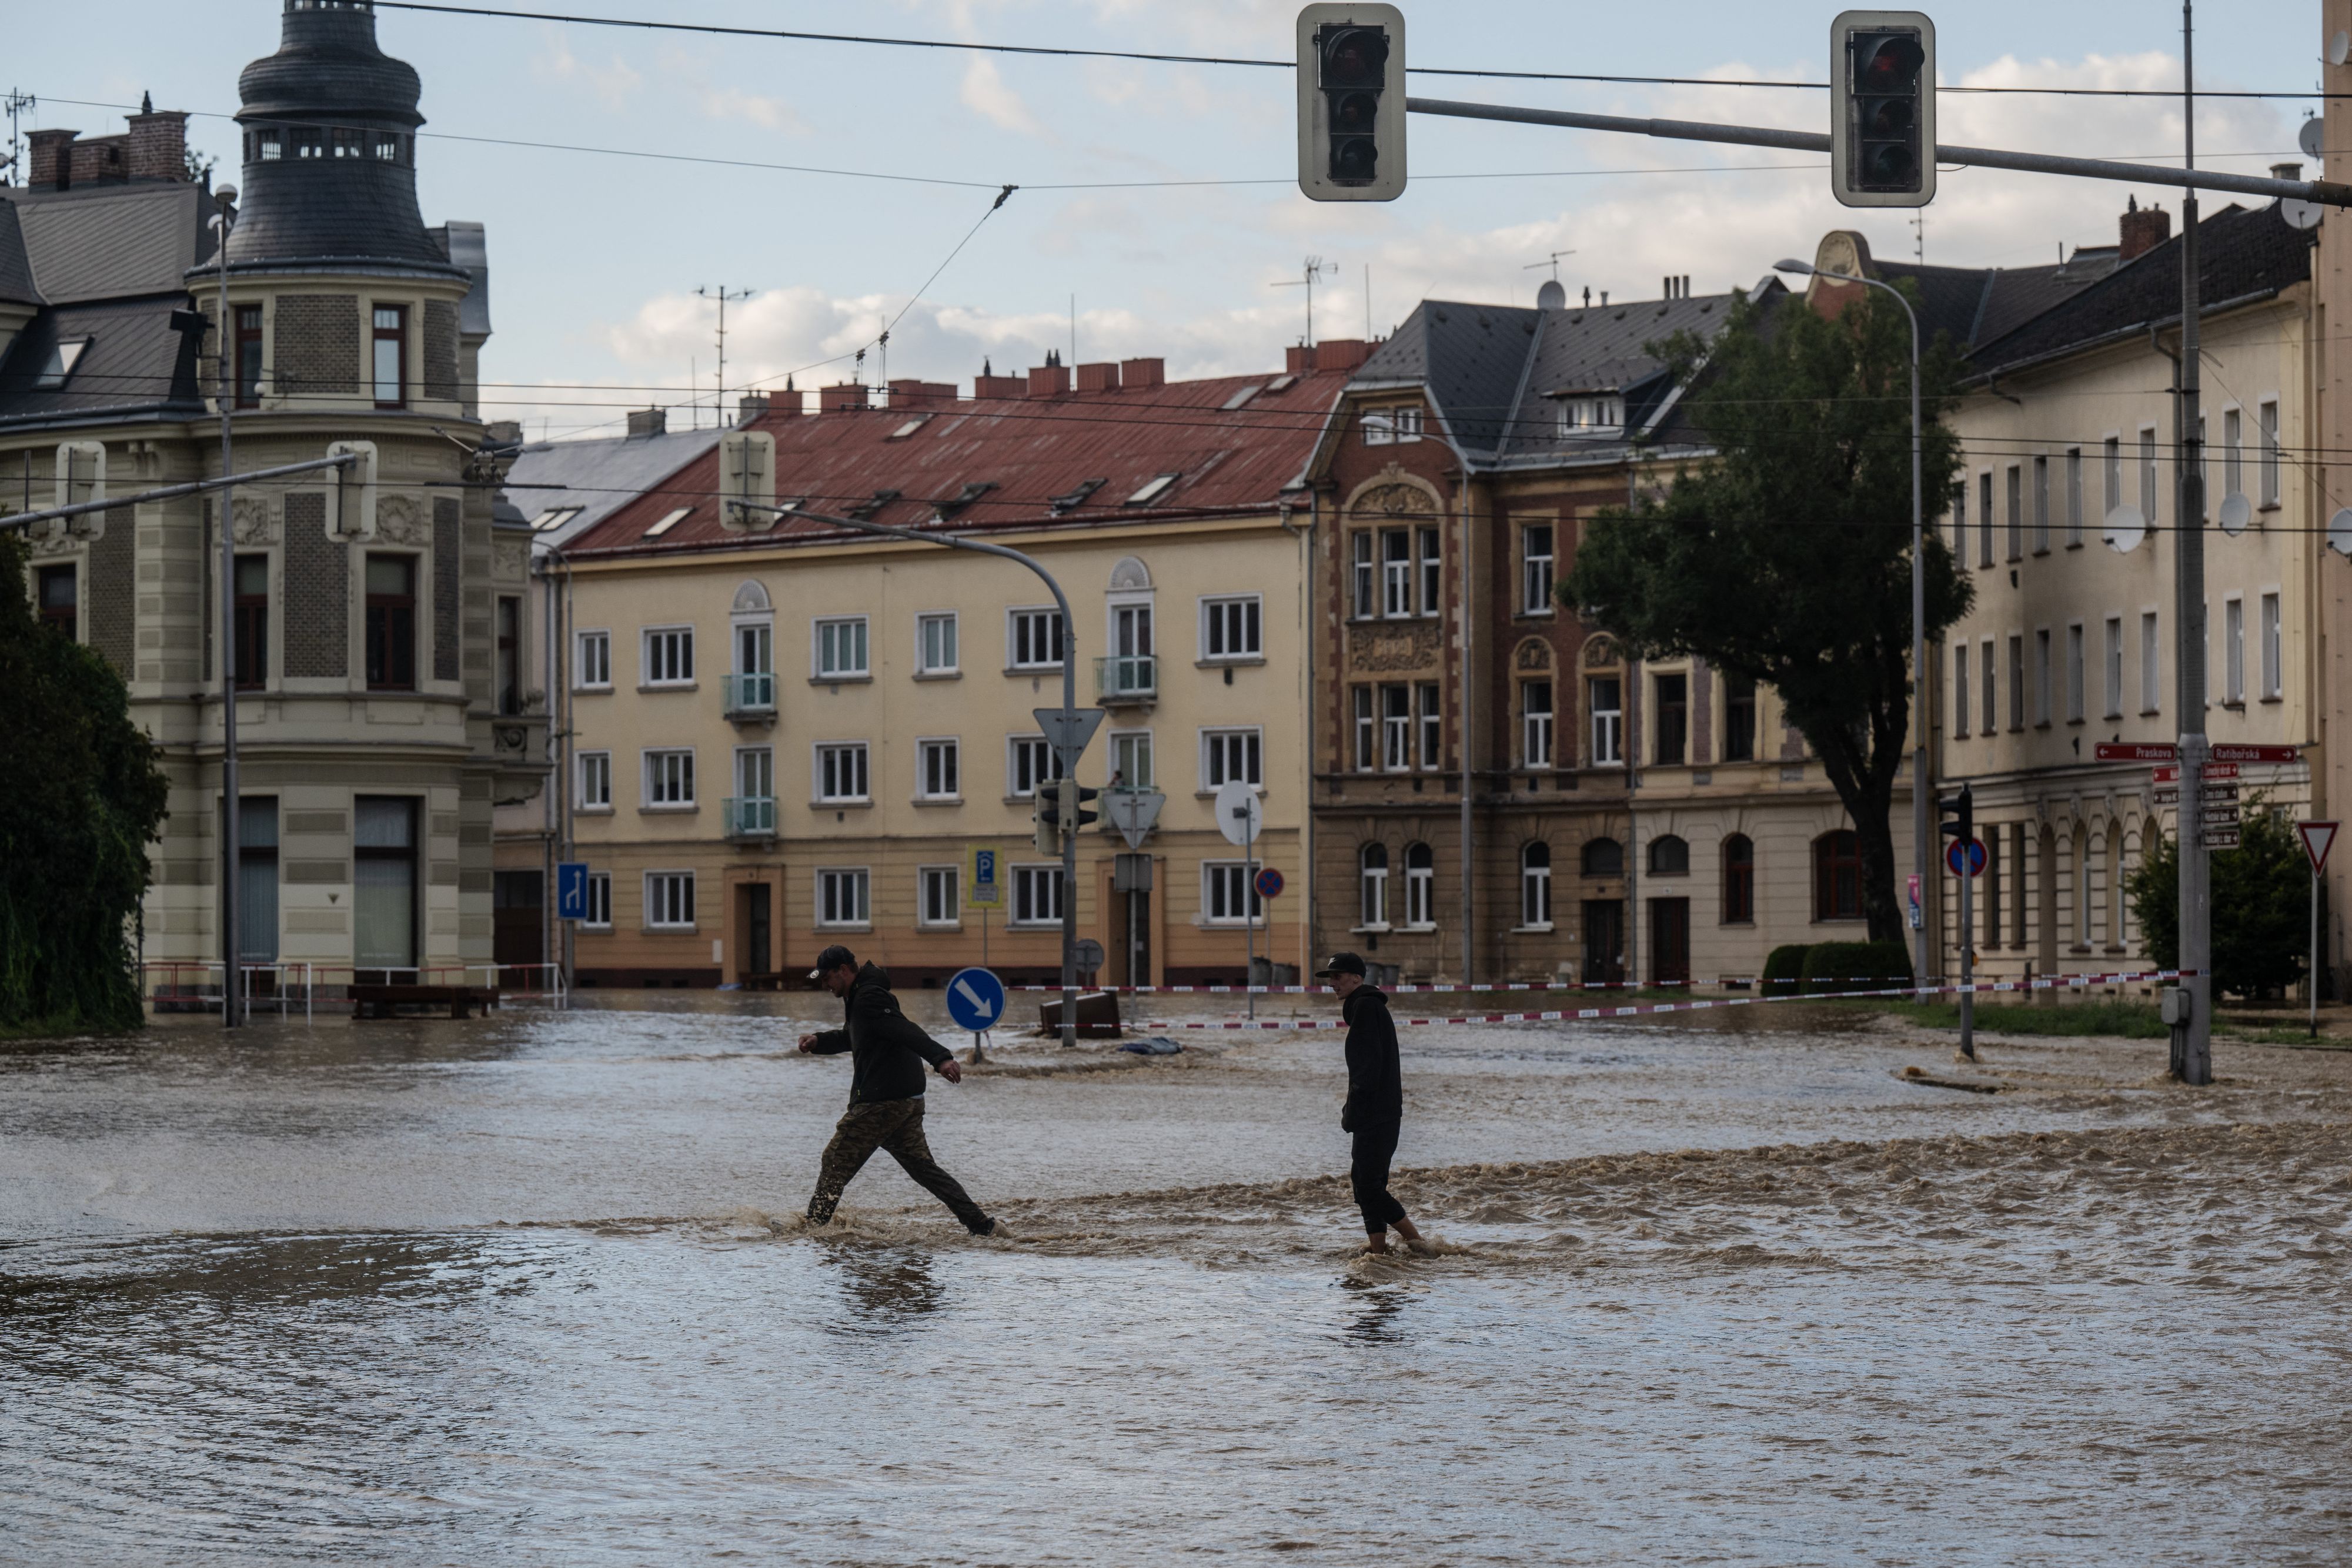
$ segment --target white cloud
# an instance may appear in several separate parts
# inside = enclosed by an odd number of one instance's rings
[[[807,132],[811,128],[790,102],[780,97],[750,92],[735,87],[709,86],[699,89],[698,99],[704,113],[714,120],[743,120],[770,131],[796,134]]]
[[[986,56],[974,56],[966,67],[960,94],[961,102],[1001,128],[1025,135],[1040,137],[1046,135],[1018,93],[1004,82],[993,59]]]
[[[616,53],[606,66],[598,66],[583,59],[571,49],[568,37],[559,28],[550,27],[543,30],[549,45],[532,62],[532,72],[543,79],[583,82],[607,110],[621,108],[637,94],[644,84],[644,76]]]

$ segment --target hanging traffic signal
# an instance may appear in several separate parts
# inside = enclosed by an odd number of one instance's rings
[[[1061,832],[1075,833],[1087,824],[1098,821],[1098,813],[1085,809],[1085,803],[1098,799],[1099,789],[1080,786],[1075,779],[1063,779],[1058,785],[1060,806],[1058,822]]]
[[[1964,785],[1957,798],[1938,800],[1939,828],[1942,836],[1953,838],[1963,846],[1974,841],[1972,786]]]
[[[1402,13],[1389,5],[1313,4],[1303,7],[1297,20],[1298,182],[1304,193],[1318,201],[1389,201],[1402,194],[1406,184],[1405,147],[1404,37]]]
[[[1833,22],[1831,47],[1833,77],[1832,189],[1838,202],[1850,206],[1923,206],[1933,200],[1936,183],[1935,35],[1932,21],[1922,12],[1847,11]]]

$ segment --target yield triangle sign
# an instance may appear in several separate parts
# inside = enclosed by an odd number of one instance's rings
[[[2335,821],[2305,821],[2297,824],[2297,831],[2316,876],[2322,873],[2339,824]]]
[[[1032,710],[1040,728],[1060,759],[1064,777],[1076,777],[1079,758],[1107,715],[1100,707],[1069,710],[1042,707]]]

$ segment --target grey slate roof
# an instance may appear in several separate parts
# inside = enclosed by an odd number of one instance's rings
[[[711,429],[652,436],[612,437],[527,443],[510,469],[504,488],[525,518],[534,520],[551,510],[577,506],[583,510],[559,527],[534,534],[534,545],[560,548],[718,445],[722,431]]]
[[[13,204],[0,199],[0,302],[37,305],[43,302],[35,283],[19,222]]]
[[[172,329],[170,315],[185,305],[184,294],[167,298],[95,302],[53,307],[41,312],[20,333],[0,367],[0,423],[65,418],[79,419],[151,412],[163,406],[199,412],[203,404],[195,382],[195,338]],[[88,339],[88,348],[61,390],[37,390],[33,385],[58,343]]]
[[[58,304],[184,292],[184,274],[195,262],[202,220],[200,188],[177,182],[78,191],[15,188],[0,195],[13,208],[34,284],[41,299]]]

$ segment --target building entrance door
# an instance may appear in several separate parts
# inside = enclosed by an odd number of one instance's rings
[[[1588,985],[1618,984],[1623,982],[1624,907],[1621,900],[1585,900],[1582,904],[1583,943],[1582,982]]]
[[[497,872],[494,878],[494,960],[501,966],[535,966],[543,962],[545,874],[538,869]],[[543,975],[527,974],[518,978],[529,984],[545,980]]]
[[[761,882],[747,884],[744,890],[744,937],[741,949],[741,978],[772,974],[771,948],[772,945],[772,890],[769,883]]]
[[[1686,898],[1657,898],[1651,901],[1650,961],[1653,967],[1652,981],[1657,985],[1686,985],[1690,979],[1690,901]]]

